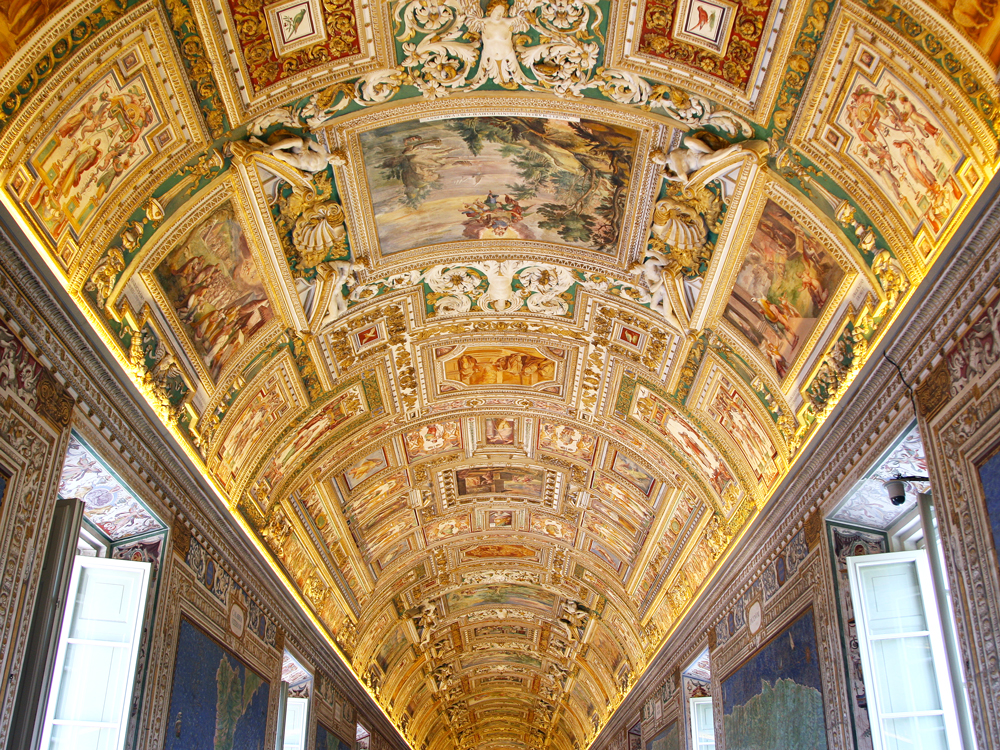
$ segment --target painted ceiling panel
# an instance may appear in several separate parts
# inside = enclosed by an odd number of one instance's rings
[[[593,739],[729,554],[742,529],[761,513],[982,193],[997,169],[997,25],[939,5],[689,0],[461,0],[323,1],[125,0],[34,4],[15,19],[0,9],[2,191],[81,311],[178,441],[415,750],[487,747],[581,750]],[[920,465],[919,438],[906,438],[886,466]],[[864,487],[844,518],[872,506]]]

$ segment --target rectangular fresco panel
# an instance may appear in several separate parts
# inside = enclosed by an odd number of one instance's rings
[[[588,550],[602,561],[608,565],[620,575],[625,567],[625,563],[618,554],[615,553],[609,546],[591,538],[588,545]]]
[[[485,435],[485,444],[491,446],[514,446],[517,424],[517,420],[506,418],[489,418],[484,421]]]
[[[752,655],[748,661],[721,682],[724,719],[725,746],[731,750],[785,750],[789,748],[807,748],[811,750],[825,750],[827,746],[821,678],[813,612],[810,608],[783,631]]]
[[[979,465],[978,469],[986,502],[986,510],[997,557],[1000,561],[1000,447],[991,456]]]
[[[954,174],[964,158],[958,145],[946,132],[941,122],[923,100],[888,70],[883,70],[877,81],[873,81],[858,71],[847,89],[836,122],[850,137],[844,152],[893,200],[907,225],[915,235],[924,223],[934,237],[940,235],[965,195]]]
[[[434,244],[485,239],[531,240],[563,244],[604,253],[615,253],[622,228],[637,132],[620,126],[583,120],[578,122],[526,117],[480,117],[428,122],[411,121],[386,126],[361,134],[360,139],[382,255],[388,255]]]
[[[636,394],[636,398],[631,414],[640,421],[649,424],[672,443],[674,448],[684,455],[689,462],[705,476],[715,491],[721,495],[729,484],[735,482],[733,474],[718,451],[705,438],[699,429],[666,400],[644,386],[638,386]]]
[[[141,75],[122,83],[116,72],[109,72],[95,83],[54,125],[27,162],[37,179],[28,196],[28,204],[51,236],[57,239],[70,230],[78,237],[87,228],[114,191],[154,152],[149,137],[163,123],[144,79]]]
[[[446,379],[468,385],[531,385],[556,379],[556,362],[535,349],[527,347],[469,347],[462,354],[446,360],[444,368]],[[434,352],[440,360],[453,351],[454,347],[443,347]]]
[[[563,454],[589,463],[593,461],[596,440],[595,436],[581,431],[574,427],[542,420],[539,424],[538,448],[545,451]]]
[[[540,498],[544,489],[545,472],[540,470],[509,468],[470,468],[456,470],[456,477],[459,495],[508,494],[524,495]]]
[[[646,750],[680,750],[678,722],[675,720],[659,733],[655,736],[646,742]]]
[[[240,748],[265,748],[269,694],[269,684],[265,679],[186,618],[181,617],[164,750],[236,750]]]
[[[547,611],[554,605],[554,595],[534,587],[515,584],[488,585],[469,588],[456,592],[445,594],[449,612],[453,615],[464,609],[486,605],[509,606],[529,608]]]
[[[640,489],[644,494],[648,496],[654,483],[654,479],[641,465],[624,455],[616,452],[612,467],[612,471],[626,479]]]
[[[231,202],[226,201],[192,229],[186,238],[163,259],[154,271],[154,275],[211,380],[215,383],[242,346],[274,317],[257,264]]]
[[[461,448],[460,422],[456,421],[441,423],[434,423],[425,425],[418,430],[405,434],[403,438],[407,456],[412,460],[423,457]]]
[[[243,405],[233,419],[232,425],[225,436],[216,453],[218,464],[214,469],[216,476],[228,487],[239,471],[247,462],[250,456],[269,429],[277,420],[288,412],[290,405],[280,384],[281,375],[277,374],[270,377],[251,399]]]
[[[742,395],[728,379],[722,377],[709,407],[709,411],[732,438],[749,463],[758,481],[768,487],[777,478],[779,471],[775,461],[778,452],[767,431]]]
[[[496,529],[506,529],[513,528],[514,522],[514,516],[512,511],[489,511],[487,517],[487,524],[489,528]]]
[[[385,448],[381,448],[364,457],[346,469],[343,476],[348,489],[352,490],[368,478],[389,466]]]
[[[352,517],[364,518],[377,511],[383,518],[386,514],[383,504],[407,487],[407,477],[405,471],[390,475],[377,485],[362,491],[358,498],[350,500],[345,509],[345,513]]]
[[[355,392],[349,391],[328,402],[311,417],[296,427],[291,437],[276,451],[276,455],[264,475],[264,479],[272,489],[283,479],[287,472],[298,469],[313,450],[329,436],[334,429],[348,419],[348,414],[344,406],[345,399]]]
[[[779,378],[784,378],[807,342],[819,319],[827,302],[834,295],[845,273],[819,239],[773,201],[768,199],[728,302],[724,315],[771,364]]]

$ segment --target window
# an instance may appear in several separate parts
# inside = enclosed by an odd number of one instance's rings
[[[148,563],[77,556],[74,562],[68,596],[68,606],[59,635],[54,670],[43,727],[40,747],[46,750],[118,750],[124,745],[129,703],[133,683],[150,571]]]
[[[855,609],[859,647],[871,721],[872,740],[875,750],[934,750],[961,747],[957,716],[930,570],[925,549],[847,558],[852,599]]]
[[[309,701],[313,687],[313,676],[311,671],[303,665],[302,661],[286,650],[283,657],[282,672],[282,701],[280,722],[283,730],[278,735],[277,747],[281,750],[306,750],[309,721]]]
[[[690,708],[693,746],[693,750],[714,750],[715,746],[712,698],[708,697],[690,698]]]
[[[356,726],[356,745],[359,750],[369,750],[370,744],[370,732],[359,722]]]
[[[288,697],[286,705],[283,750],[305,750],[308,722],[308,699]]]

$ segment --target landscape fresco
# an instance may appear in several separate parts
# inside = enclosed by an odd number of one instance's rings
[[[341,739],[331,731],[327,729],[321,724],[317,722],[316,729],[315,750],[352,750],[352,745]]]
[[[360,136],[382,254],[387,255],[433,244],[484,239],[531,240],[563,244],[609,254],[615,252],[622,227],[637,132],[628,128],[586,120],[577,122],[529,117],[480,117],[428,122],[409,121],[377,128]]]
[[[214,384],[242,346],[273,318],[273,313],[255,260],[231,202],[226,201],[195,227],[183,241],[161,261],[153,273]]]
[[[844,272],[816,236],[802,226],[785,210],[769,199],[766,204],[723,316],[739,330],[773,367],[779,378],[784,378],[803,349],[825,308],[844,276]]]
[[[668,726],[655,736],[646,742],[646,750],[680,750],[678,723],[676,720],[671,722]]]
[[[992,534],[992,538],[996,552],[995,562],[1000,559],[1000,450],[996,450],[989,458],[979,465],[978,469],[986,502],[986,511]]]
[[[148,137],[162,123],[144,79],[140,76],[122,84],[112,71],[95,83],[59,120],[41,142],[41,146],[28,161],[37,178],[28,198],[28,203],[50,234],[57,240],[70,229],[78,236],[88,227],[108,198],[153,152]]]
[[[811,608],[760,649],[742,666],[722,681],[725,745],[730,750],[784,750],[788,748],[823,750],[827,747],[821,679],[813,613]]]
[[[455,614],[464,609],[485,605],[510,606],[548,611],[554,605],[555,599],[554,595],[541,589],[523,585],[507,584],[503,585],[491,585],[472,587],[449,593],[445,595],[449,613]]]
[[[965,194],[955,176],[956,169],[964,159],[959,147],[923,100],[886,69],[875,83],[859,71],[848,88],[835,122],[851,136],[845,152],[876,184],[899,210],[914,235],[923,223],[935,238],[944,230]]]
[[[269,693],[269,683],[186,618],[181,617],[179,633],[165,743],[164,750],[241,750],[245,748],[261,748],[265,747]]]

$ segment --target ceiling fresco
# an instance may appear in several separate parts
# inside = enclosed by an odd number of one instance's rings
[[[1000,35],[991,4],[851,1],[573,0],[288,0],[114,0],[100,4],[70,0],[0,12],[0,195],[99,335],[249,536],[415,750],[482,747],[583,750],[595,737],[797,461],[997,171]],[[900,466],[921,458],[905,441]]]

